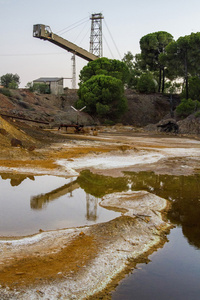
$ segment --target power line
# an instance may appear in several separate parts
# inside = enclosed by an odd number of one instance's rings
[[[11,57],[26,56],[41,56],[46,55],[44,56],[49,55],[53,55],[64,54],[66,53],[62,53],[60,52],[58,53],[38,53],[30,54],[32,53],[27,54],[29,53],[25,54],[26,53],[22,54],[23,53],[19,54],[0,54],[0,57]]]

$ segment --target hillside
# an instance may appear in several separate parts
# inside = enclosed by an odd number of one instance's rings
[[[35,93],[31,93],[27,90],[10,90],[10,95],[6,96],[0,93],[0,111],[1,115],[10,115],[16,117],[16,118],[29,119],[33,120],[42,126],[46,127],[48,122],[51,126],[55,127],[62,123],[71,124],[75,124],[78,116],[79,123],[86,125],[91,125],[99,122],[82,111],[77,117],[77,113],[71,108],[77,99],[77,90],[66,90],[64,95],[61,96],[49,95],[50,94],[42,95]],[[154,124],[160,121],[170,111],[169,98],[158,94],[144,95],[146,94],[138,94],[131,90],[126,90],[125,95],[128,101],[128,110],[121,119],[120,122],[125,125],[132,125],[138,127],[142,127],[152,123]]]

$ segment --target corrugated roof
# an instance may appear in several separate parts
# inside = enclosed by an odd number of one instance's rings
[[[64,79],[62,77],[58,78],[60,77],[42,77],[40,78],[39,78],[33,81],[34,82],[56,82]]]

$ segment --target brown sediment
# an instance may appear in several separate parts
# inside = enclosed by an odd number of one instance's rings
[[[42,255],[38,252],[20,257],[14,257],[13,261],[4,262],[4,266],[0,266],[0,284],[11,288],[16,287],[23,287],[32,285],[40,283],[49,283],[56,279],[62,279],[66,276],[73,275],[87,264],[88,261],[95,257],[97,250],[98,243],[94,238],[94,236],[85,235],[82,231],[78,236],[70,241],[67,245],[63,245],[61,249],[57,249],[56,253],[51,249],[50,254],[46,253]]]

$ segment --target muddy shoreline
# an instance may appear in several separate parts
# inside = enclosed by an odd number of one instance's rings
[[[148,255],[164,244],[171,226],[165,217],[165,213],[169,206],[169,202],[150,193],[142,191],[137,192],[129,191],[128,192],[111,194],[104,197],[100,205],[121,211],[121,216],[109,222],[94,225],[48,232],[42,232],[31,237],[5,240],[0,240],[0,268],[2,276],[0,276],[0,293],[1,299],[39,299],[43,297],[51,299],[98,299],[102,297],[110,299],[109,293],[117,283],[130,269],[135,267],[137,263],[148,259]],[[96,173],[113,176],[122,176],[125,170],[138,172],[142,170],[150,170],[160,174],[169,174],[184,175],[199,172],[200,152],[200,140],[173,136],[143,136],[135,135],[130,132],[108,133],[104,132],[95,137],[68,136],[63,143],[53,143],[47,147],[41,147],[30,153],[23,149],[9,149],[7,159],[0,160],[0,170],[8,172],[18,172],[26,174],[45,174],[71,177],[79,174],[81,170],[87,168]],[[21,159],[16,159],[19,154]]]

